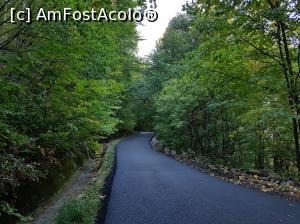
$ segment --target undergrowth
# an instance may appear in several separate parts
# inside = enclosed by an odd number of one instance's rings
[[[105,185],[105,181],[108,176],[111,172],[114,166],[115,151],[115,147],[119,140],[116,140],[110,144],[107,150],[103,159],[103,163],[101,167],[93,180],[79,196],[71,199],[64,204],[60,210],[57,216],[55,223],[58,224],[89,224],[94,223],[97,213],[103,204],[103,201],[105,197],[101,192]]]

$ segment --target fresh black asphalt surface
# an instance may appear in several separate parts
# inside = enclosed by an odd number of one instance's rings
[[[293,202],[268,193],[259,192],[245,187],[229,183],[219,179],[212,177],[193,169],[151,149],[149,143],[152,133],[143,133],[131,137],[121,142],[118,148],[117,165],[117,170],[110,199],[106,216],[105,224],[278,224],[300,224],[300,203]]]

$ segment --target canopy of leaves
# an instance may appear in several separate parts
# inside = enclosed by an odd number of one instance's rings
[[[294,177],[298,175],[297,168],[299,161],[299,148],[297,144],[300,129],[295,124],[299,123],[299,86],[298,81],[300,65],[299,61],[300,45],[299,26],[299,4],[295,1],[221,1],[217,0],[211,1],[199,0],[187,5],[185,14],[176,16],[170,23],[168,29],[155,51],[150,57],[141,79],[138,83],[138,89],[143,89],[135,103],[147,102],[146,107],[154,109],[146,111],[141,105],[141,120],[156,131],[160,140],[165,146],[173,149],[180,153],[188,153],[192,155],[206,156],[216,162],[233,167],[247,169],[263,169]]]
[[[76,157],[82,155],[92,155],[99,147],[99,143],[104,139],[119,132],[131,132],[135,125],[132,109],[126,107],[129,97],[128,91],[132,75],[138,72],[139,64],[135,54],[138,38],[134,22],[129,23],[87,22],[35,22],[30,24],[20,23],[13,24],[9,22],[10,18],[10,8],[14,7],[19,10],[30,7],[34,12],[41,7],[46,10],[61,11],[65,6],[80,11],[100,8],[124,10],[138,6],[136,1],[132,0],[120,1],[96,0],[91,1],[77,0],[53,0],[49,1],[31,0],[22,0],[8,1],[0,1],[0,131],[0,212],[15,214],[8,204],[14,204],[17,198],[16,191],[23,183],[38,181],[46,175],[49,167],[61,161],[66,157]],[[122,109],[126,108],[126,114]],[[143,0],[139,4],[144,4]]]

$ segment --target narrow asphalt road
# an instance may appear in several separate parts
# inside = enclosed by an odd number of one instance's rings
[[[106,216],[106,224],[278,224],[300,224],[300,203],[296,203],[267,193],[263,193],[240,186],[229,183],[202,173],[176,161],[164,155],[151,150],[149,143],[151,137],[151,133],[142,133],[124,140],[118,147],[118,166],[115,178]]]

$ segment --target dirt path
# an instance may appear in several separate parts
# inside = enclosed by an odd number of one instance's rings
[[[96,162],[93,160],[88,160],[73,179],[64,189],[60,194],[55,197],[50,204],[41,210],[43,211],[39,211],[37,215],[35,215],[35,218],[32,224],[50,224],[54,223],[55,218],[59,210],[64,203],[69,199],[75,196],[80,194],[83,189],[92,179],[94,175],[94,171],[96,167]]]

